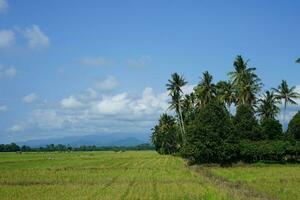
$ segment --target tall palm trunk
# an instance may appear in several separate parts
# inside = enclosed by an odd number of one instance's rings
[[[182,115],[181,106],[179,106],[179,114],[182,130],[182,138],[184,145],[186,142],[185,135],[185,131],[183,119]]]
[[[284,103],[284,107],[283,120],[283,131],[287,130],[286,129],[286,124],[285,126],[286,118],[286,112],[287,100],[285,100]]]

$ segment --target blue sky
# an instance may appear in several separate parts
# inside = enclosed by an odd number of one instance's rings
[[[9,0],[0,0],[0,143],[24,140],[74,135],[97,134],[116,132],[149,134],[151,128],[159,116],[166,108],[168,99],[165,92],[165,85],[171,73],[176,71],[184,75],[191,85],[196,84],[203,71],[207,70],[214,75],[214,80],[227,79],[227,74],[232,68],[232,64],[236,55],[240,54],[249,60],[250,66],[256,67],[258,75],[262,78],[266,89],[277,86],[282,79],[287,79],[289,84],[300,87],[300,65],[295,63],[296,58],[300,57],[300,29],[299,25],[300,15],[300,2],[296,1],[151,1],[103,1],[55,0],[47,1],[29,0],[25,1]],[[290,107],[289,115],[293,114],[300,107]]]

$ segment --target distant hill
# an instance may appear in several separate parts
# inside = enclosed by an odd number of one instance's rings
[[[59,144],[70,145],[74,147],[78,147],[82,145],[86,145],[107,146],[135,146],[139,144],[145,143],[149,143],[149,136],[144,134],[125,134],[117,133],[115,134],[95,135],[75,136],[59,138],[40,139],[17,142],[15,142],[19,145],[26,145],[32,147],[39,147],[44,146],[50,144]]]

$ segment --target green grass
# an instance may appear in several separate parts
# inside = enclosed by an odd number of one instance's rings
[[[224,168],[216,167],[210,168],[210,171],[216,176],[224,179],[234,184],[241,184],[249,188],[266,194],[271,197],[278,199],[285,200],[300,200],[300,165],[294,164],[288,164],[284,165],[280,164],[257,164],[255,165],[248,165],[236,167],[228,168]]]
[[[99,199],[103,200],[116,199],[151,199],[155,200],[160,199],[180,200],[185,199],[256,199],[300,199],[300,165],[247,165],[229,168],[211,167],[186,167],[185,162],[179,157],[157,155],[155,151],[144,151],[138,152],[131,151],[122,153],[110,152],[82,152],[60,153],[25,153],[21,154],[11,153],[0,153],[0,199],[22,200],[31,199],[35,200],[52,199]]]
[[[186,168],[182,159],[170,156],[161,156],[152,151],[148,152],[144,152],[126,152],[122,153],[108,152],[83,152],[61,153],[25,153],[21,154],[11,153],[4,153],[0,154],[0,195],[1,199],[108,199],[179,199],[231,199],[217,190],[219,189],[204,182],[203,178]]]

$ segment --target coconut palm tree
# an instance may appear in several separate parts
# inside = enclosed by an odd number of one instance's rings
[[[177,141],[175,133],[176,133],[176,125],[174,117],[171,116],[164,113],[164,114],[161,115],[159,120],[159,124],[155,126],[152,130],[153,131],[152,133],[151,140],[155,147],[158,152],[166,154],[170,154],[175,152],[177,148]]]
[[[199,102],[201,102],[197,104],[200,104],[202,106],[204,106],[210,102],[216,95],[216,88],[215,84],[212,83],[213,78],[212,75],[211,76],[207,70],[206,72],[204,72],[200,82],[199,83],[195,89],[195,92]]]
[[[229,112],[231,104],[234,103],[235,103],[235,94],[233,84],[229,81],[219,81],[216,86],[217,90],[217,97],[220,102],[225,104]]]
[[[295,91],[296,87],[295,86],[289,87],[287,82],[286,80],[282,80],[281,84],[279,85],[277,89],[275,88],[272,89],[275,91],[275,95],[277,99],[282,100],[284,103],[284,112],[283,121],[285,121],[285,119],[286,109],[288,104],[295,105],[298,103],[295,100],[295,99],[300,98],[300,94]]]
[[[231,72],[228,73],[229,76],[232,82],[234,89],[236,93],[236,102],[238,105],[245,104],[252,106],[255,104],[256,100],[256,94],[260,91],[262,86],[261,81],[257,75],[255,73],[256,68],[249,68],[248,65],[248,61],[243,61],[245,60],[241,57],[243,56],[238,55],[235,60],[233,65],[234,65],[235,70]]]
[[[185,131],[183,119],[182,110],[182,96],[183,92],[182,91],[182,87],[187,84],[183,76],[182,76],[177,73],[173,73],[171,76],[171,79],[169,79],[167,84],[166,85],[169,92],[169,94],[171,97],[170,108],[175,110],[176,113],[179,119],[179,122],[183,140],[184,143],[185,141]]]
[[[262,120],[267,119],[275,119],[276,115],[280,112],[280,108],[278,107],[279,101],[276,97],[273,91],[266,91],[258,101],[259,103],[259,107],[258,105],[257,111]]]

